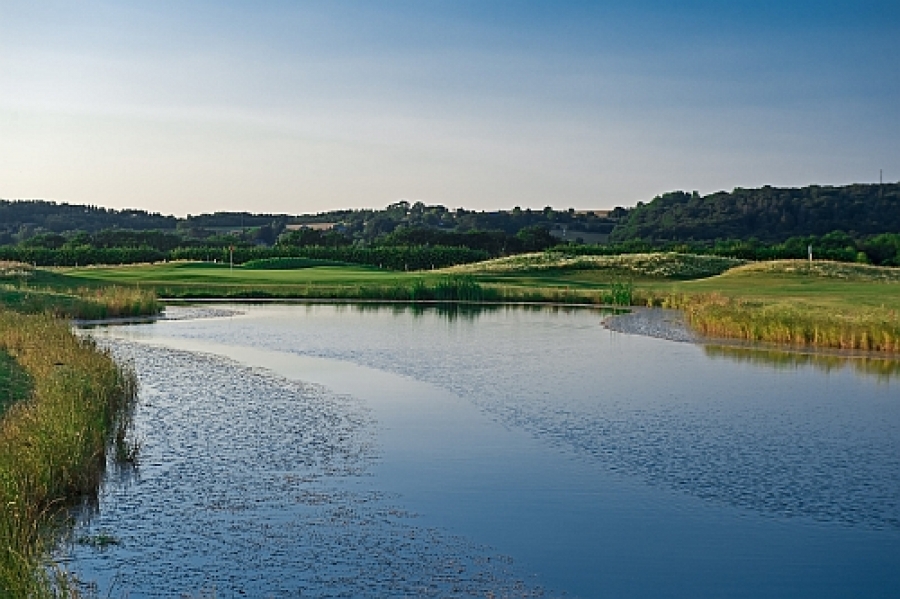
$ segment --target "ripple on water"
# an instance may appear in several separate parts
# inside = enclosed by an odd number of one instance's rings
[[[477,321],[448,323],[438,315],[411,317],[372,313],[361,315],[327,305],[289,312],[290,321],[270,309],[264,318],[237,319],[225,326],[213,327],[200,323],[168,328],[171,334],[349,361],[436,384],[472,401],[491,416],[606,468],[712,501],[778,517],[794,517],[879,529],[900,529],[900,405],[887,387],[875,387],[852,372],[836,372],[827,376],[812,369],[780,372],[765,367],[709,360],[698,347],[632,337],[624,338],[600,329],[598,317],[588,312],[559,315],[552,319],[525,311],[506,311],[481,315]],[[293,328],[302,320],[302,336]]]
[[[107,343],[117,358],[133,362],[141,383],[135,434],[143,443],[138,469],[131,477],[110,477],[103,485],[97,511],[78,525],[74,538],[114,537],[116,544],[73,544],[68,550],[69,567],[84,581],[95,581],[100,595],[123,593],[132,598],[171,597],[214,591],[215,596],[292,597],[537,597],[545,593],[516,572],[511,561],[445,532],[422,526],[391,497],[373,489],[368,467],[378,458],[371,414],[354,398],[333,394],[319,387],[290,381],[213,356],[111,340]]]

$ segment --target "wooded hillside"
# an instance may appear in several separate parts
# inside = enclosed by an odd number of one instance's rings
[[[612,241],[623,241],[641,239],[651,241],[675,241],[755,238],[763,241],[778,242],[797,236],[822,235],[838,230],[857,236],[900,232],[900,183],[881,185],[860,184],[838,187],[812,186],[801,188],[776,188],[767,186],[759,189],[741,189],[701,196],[696,193],[674,192],[664,194],[645,204],[641,203],[629,211],[612,232]]]

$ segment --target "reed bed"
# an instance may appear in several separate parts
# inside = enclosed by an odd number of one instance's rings
[[[48,313],[58,317],[91,320],[110,318],[143,316],[161,313],[163,306],[158,300],[154,291],[133,287],[116,286],[89,288],[85,287],[76,289],[66,293],[43,289],[8,285],[0,289],[0,305],[22,313]]]
[[[32,385],[29,397],[11,406],[0,421],[0,596],[35,598],[76,596],[63,574],[48,562],[48,551],[53,545],[65,507],[79,498],[96,493],[105,466],[107,448],[122,428],[122,416],[134,400],[136,388],[134,374],[120,367],[90,341],[76,337],[65,323],[47,314],[27,315],[0,310],[0,346],[27,374]]]
[[[849,313],[803,304],[766,303],[725,297],[717,294],[666,298],[661,304],[665,306],[682,308],[690,325],[701,334],[711,337],[733,338],[791,345],[896,353],[900,352],[900,316],[896,311],[887,309],[859,309]]]

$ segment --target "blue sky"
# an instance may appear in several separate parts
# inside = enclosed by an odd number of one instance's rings
[[[479,209],[522,207],[603,208],[630,204],[676,188],[707,193],[736,186],[830,184],[877,181],[880,168],[888,181],[900,180],[900,12],[897,2],[539,2],[535,1],[355,2],[0,2],[0,197],[45,199],[184,214],[218,210],[297,212],[384,205],[400,199]]]

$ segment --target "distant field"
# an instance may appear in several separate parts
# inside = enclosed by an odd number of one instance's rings
[[[362,266],[325,266],[286,270],[271,270],[231,268],[227,265],[197,262],[176,262],[163,264],[59,269],[55,272],[86,283],[99,282],[115,284],[135,284],[151,286],[202,286],[206,287],[231,286],[291,286],[317,284],[334,285],[355,285],[363,283],[391,283],[407,279],[409,274]]]
[[[812,269],[805,261],[785,261],[747,264],[742,261],[700,256],[658,255],[591,257],[591,263],[573,266],[572,259],[557,257],[557,264],[536,254],[441,270],[405,273],[361,266],[325,266],[286,270],[229,269],[228,265],[190,262],[113,267],[98,267],[56,270],[45,280],[55,285],[137,285],[154,289],[162,296],[196,295],[201,292],[211,295],[251,295],[254,290],[264,295],[313,297],[319,289],[329,298],[342,288],[384,288],[410,285],[416,281],[433,281],[456,275],[469,276],[482,285],[513,290],[565,289],[588,293],[604,290],[614,283],[626,281],[632,283],[637,294],[717,294],[770,302],[798,302],[842,310],[864,307],[900,310],[900,269],[819,262]],[[537,268],[525,268],[523,264],[538,264]]]
[[[844,348],[900,352],[900,269],[830,262],[784,261],[753,263],[716,257],[679,254],[649,254],[577,257],[549,253],[525,255],[434,271],[400,272],[361,266],[311,266],[274,270],[189,262],[113,267],[43,270],[18,278],[17,286],[8,285],[10,295],[43,286],[59,293],[71,289],[82,299],[105,291],[97,287],[138,287],[164,298],[273,298],[367,300],[419,300],[574,303],[667,306],[684,310],[693,326],[707,335]]]

